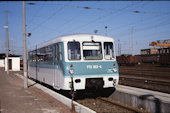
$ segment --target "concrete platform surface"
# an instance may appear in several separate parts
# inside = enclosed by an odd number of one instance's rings
[[[67,106],[45,93],[41,90],[33,86],[30,87],[26,89],[24,89],[23,84],[24,86],[23,80],[15,75],[14,76],[14,72],[10,72],[10,73],[8,76],[4,70],[4,68],[0,68],[0,113],[71,113],[71,111]]]
[[[166,103],[170,103],[170,94],[166,93],[162,93],[162,92],[155,91],[144,89],[138,88],[127,86],[122,85],[118,85],[117,88],[117,90],[121,92],[125,92],[129,94],[132,94],[137,96],[146,95],[151,95],[147,97],[150,99],[153,99],[153,95],[155,98],[159,98],[159,100]]]
[[[115,100],[117,100],[123,103],[140,109],[144,109],[152,113],[170,113],[170,94],[166,93],[162,93],[160,92],[154,91],[143,89],[132,87],[120,85],[119,84],[116,88],[116,91],[109,97]]]

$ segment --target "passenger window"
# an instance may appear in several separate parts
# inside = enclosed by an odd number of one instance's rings
[[[83,42],[83,56],[85,60],[102,60],[103,59],[102,54],[102,47],[100,42]]]
[[[46,56],[44,57],[46,57],[45,61],[52,61],[53,58],[52,53],[52,46],[47,46],[45,50]],[[43,55],[43,54],[42,53],[42,55]]]
[[[114,59],[114,52],[113,43],[111,42],[104,42],[104,45],[105,57],[106,60],[110,60]]]
[[[59,45],[59,60],[62,61],[62,46],[60,42]]]
[[[29,53],[29,61],[32,62],[33,60],[33,52],[29,52],[28,55]]]
[[[57,63],[62,60],[62,48],[61,43],[57,43],[56,45],[55,52],[55,59]]]
[[[68,59],[71,60],[80,60],[81,59],[80,48],[80,43],[78,42],[68,42]]]
[[[59,57],[58,52],[58,44],[56,44],[55,51],[55,59],[58,63],[58,58],[59,60],[58,55]]]

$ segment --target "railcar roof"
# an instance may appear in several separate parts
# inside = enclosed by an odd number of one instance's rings
[[[110,41],[114,42],[114,39],[111,37],[99,35],[91,34],[73,34],[71,35],[67,35],[56,37],[53,39],[42,44],[39,45],[41,46],[37,46],[37,49],[42,47],[47,46],[54,43],[58,42],[73,41],[78,41],[82,42],[85,41],[89,41],[93,40],[97,42],[98,41]]]

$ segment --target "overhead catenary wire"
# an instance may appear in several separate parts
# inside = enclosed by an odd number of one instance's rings
[[[135,32],[141,32],[146,30],[150,30],[155,28],[158,27],[156,28],[160,27],[165,26],[170,24],[170,21],[169,23],[165,22],[166,23],[160,22],[162,23],[159,23],[155,25],[147,26],[142,27],[144,28],[142,28],[137,29],[136,27],[137,31]],[[120,37],[125,36],[129,34],[129,32],[124,32],[126,33],[122,33],[119,35],[115,35],[113,36]]]
[[[77,27],[76,28],[72,29],[72,31],[76,31],[77,29],[82,29],[82,28],[85,29],[89,24],[93,24],[98,21],[101,20],[102,18],[105,18],[112,15],[113,14],[119,13],[119,12],[124,10],[136,4],[129,5],[125,7],[105,15],[96,18],[87,23]],[[136,3],[137,4],[137,3]]]
[[[36,26],[29,31],[34,31],[38,29],[40,26],[41,25],[46,23],[50,21],[48,20],[50,20],[56,16],[56,14],[63,10],[67,4],[71,3],[70,2],[62,6],[57,10],[55,11],[49,16],[38,24],[36,25],[38,26]]]
[[[64,7],[59,8],[57,11],[54,12],[48,17],[44,20],[38,24],[36,25],[38,26],[36,26],[29,31],[34,31],[38,29],[39,28],[41,24],[43,24],[47,22],[55,16],[57,12],[61,11]]]
[[[154,20],[152,18],[156,19],[160,18],[161,21],[163,17],[158,15],[157,16],[145,18],[141,20],[135,21],[137,22],[134,22],[124,25],[117,27],[114,28],[114,32],[119,31],[117,30],[128,28],[133,25],[134,26],[137,24],[147,22],[148,22],[149,25],[151,23],[149,22]],[[163,16],[168,16],[166,15],[170,14],[170,12],[165,13]],[[110,29],[113,30],[113,28]],[[155,18],[156,17],[158,18]],[[152,19],[153,20],[151,20],[151,19]],[[147,23],[145,23],[145,24],[146,24]]]
[[[29,15],[27,22],[27,31],[32,32],[33,32],[32,38],[28,38],[30,39],[30,45],[32,41],[32,40],[36,39],[39,37],[43,37],[42,41],[49,36],[53,36],[67,34],[75,33],[92,32],[96,29],[99,30],[98,34],[103,33],[104,35],[104,26],[108,25],[109,27],[109,35],[115,37],[113,38],[118,38],[121,40],[130,37],[130,30],[133,25],[137,29],[135,33],[135,35],[140,33],[142,36],[153,35],[149,37],[151,37],[155,34],[159,33],[155,32],[160,30],[161,33],[159,37],[169,36],[168,35],[168,31],[163,32],[162,28],[168,27],[168,17],[169,15],[168,10],[163,10],[161,9],[160,11],[148,10],[152,6],[156,6],[152,4],[152,2],[134,2],[130,2],[127,4],[123,4],[123,7],[100,7],[100,2],[95,2],[98,3],[95,7],[90,4],[91,3],[85,5],[83,4],[68,4],[60,2],[50,2],[52,3],[46,2],[36,2],[38,3],[34,6],[26,6],[31,9],[36,9],[32,12],[26,14],[30,14]],[[53,5],[52,7],[56,9],[56,10],[49,10],[47,15],[46,16],[42,15],[41,10],[42,12],[41,8],[46,7],[46,5]],[[117,20],[119,20],[119,18],[126,18],[125,15],[129,16],[133,16],[136,18],[134,19],[128,20],[119,24],[116,24]],[[21,16],[20,13],[16,13],[17,21],[9,23],[14,25],[15,26],[19,25],[19,21]],[[63,6],[63,9],[58,13],[51,18],[53,19],[47,19],[50,15]],[[21,37],[21,32],[16,30],[16,31],[13,35],[13,37],[17,37],[17,39],[19,39],[18,37]],[[73,10],[77,12],[69,14],[67,12],[72,10],[74,8],[78,8],[79,10]],[[88,15],[92,18],[82,19],[82,17]],[[123,10],[119,9],[121,9],[126,7],[130,5],[130,7]],[[99,19],[93,22],[91,21],[98,17]],[[12,15],[15,15],[15,12],[12,11]],[[66,18],[62,20],[63,16],[66,16]],[[140,14],[135,14],[134,11],[135,11]],[[93,15],[93,11],[95,11],[95,15]],[[120,10],[118,13],[114,12],[117,11]],[[61,17],[57,17],[58,14]],[[53,26],[51,23],[53,20]],[[152,31],[150,32],[146,32],[150,30]],[[109,15],[105,17],[104,16],[104,15]],[[40,5],[38,6],[36,8],[36,5]],[[46,20],[45,23],[42,22]],[[81,9],[85,9],[84,10],[80,10]],[[134,13],[134,16],[133,14],[129,13]],[[40,18],[38,17],[42,17],[42,19]],[[68,28],[70,27],[71,29]]]
[[[52,29],[50,33],[54,32],[55,34],[57,33],[61,34],[59,33],[63,33],[61,31],[63,30],[61,29],[65,27],[63,26],[69,25],[67,24],[71,22],[76,19],[78,18],[76,17],[80,17],[78,16],[82,15],[82,13],[80,13],[76,16],[73,16],[69,19],[67,20],[63,23],[59,25],[61,27],[53,28]],[[73,7],[76,8],[87,9],[85,7],[75,6]],[[96,4],[98,2],[96,2],[93,4],[92,5],[90,8],[90,10],[92,6]],[[66,5],[69,6],[73,6],[71,5]],[[95,8],[93,9],[97,9],[99,8]],[[45,34],[45,36],[43,35],[45,38],[46,36]],[[49,33],[45,33],[47,34]],[[101,8],[101,10],[102,10],[102,9]],[[103,8],[103,10],[104,10],[104,9]]]
[[[94,8],[90,7],[86,8],[87,7],[82,7],[76,6],[76,8],[80,8],[93,9],[103,10],[104,11],[106,9],[98,8]],[[108,14],[111,14],[115,12],[108,11],[106,11],[110,13]],[[69,19],[68,21],[64,23],[64,25],[69,22]],[[36,26],[40,25],[40,26],[45,23],[41,22],[43,24],[39,24]],[[74,19],[73,17],[70,21],[72,21]],[[131,6],[127,6],[125,9],[129,7]],[[92,21],[96,21],[98,18],[94,20]],[[93,22],[89,22],[88,24],[92,23]],[[56,31],[54,29],[51,30]],[[106,15],[102,16],[105,17],[105,16]],[[66,4],[65,6],[67,6]],[[124,9],[123,7],[122,9]],[[102,17],[98,17],[100,18]],[[133,5],[134,5],[134,4],[133,3]],[[119,9],[119,11],[120,11],[120,10]],[[49,16],[49,18],[50,18],[50,17]],[[46,18],[46,20],[47,20],[47,19]]]
[[[42,26],[49,29],[50,30],[54,31],[52,32],[56,32],[58,31],[54,29],[56,28],[53,29],[49,27],[43,25],[45,23],[41,22],[42,23],[44,23],[42,24],[37,24],[37,26]],[[63,24],[64,25],[65,25],[70,21],[69,20]],[[83,7],[75,6],[74,7],[82,8]],[[62,26],[57,28],[62,28],[64,26],[60,25]],[[71,21],[75,18],[73,18],[70,20]],[[98,8],[93,8],[96,9],[100,9]],[[67,6],[69,5],[64,5]],[[110,29],[112,29],[111,27]],[[134,5],[134,4],[133,3],[133,5]],[[90,8],[89,7],[89,9],[90,9]],[[92,9],[92,8],[91,7],[91,9]],[[103,8],[103,10],[104,10],[104,9]],[[80,28],[81,28],[81,27],[80,26]],[[82,26],[82,28],[83,28],[83,27]],[[48,34],[48,33],[47,32],[47,34]]]
[[[60,8],[58,8],[60,9],[55,12],[51,14],[53,15],[51,15],[43,21],[41,23],[37,24],[37,26],[31,29],[33,30],[30,31],[33,31],[39,27],[40,25],[44,24],[54,17],[57,13],[66,7],[71,6],[73,7],[72,5],[65,4],[67,5],[61,4],[64,5]],[[74,9],[75,8],[82,8],[87,9],[90,7],[86,7],[74,6]],[[89,8],[91,9],[98,9],[100,8]],[[105,10],[101,8],[99,9],[101,10]],[[61,5],[60,3],[59,5]]]
[[[45,5],[45,1],[34,13],[31,19],[30,18],[30,23],[28,19],[28,21],[27,24],[28,22],[27,26],[27,29],[29,29],[29,25],[30,26],[32,22],[34,22],[36,16],[41,12]],[[35,3],[35,5],[36,5],[36,4]]]
[[[41,26],[43,26],[41,25],[45,23],[49,21],[47,20],[53,19],[51,18],[55,16],[55,14],[56,14],[64,8],[64,6],[60,7],[57,11],[54,12],[49,16],[38,24],[37,23],[35,27],[30,29],[30,32],[35,31]],[[21,32],[17,33],[20,34],[20,33]],[[29,23],[28,25],[30,25]],[[20,35],[20,37],[21,37],[21,36]]]

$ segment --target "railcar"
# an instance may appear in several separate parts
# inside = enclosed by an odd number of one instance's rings
[[[164,66],[168,65],[166,66],[170,65],[170,53],[165,53],[167,54],[161,54],[160,57],[159,61],[160,65],[166,65]]]
[[[116,60],[115,47],[115,43],[113,38],[105,36],[89,34],[76,34],[70,35],[65,36],[57,37],[47,42],[35,47],[35,49],[31,49],[28,53],[28,76],[32,78],[52,86],[58,90],[71,90],[72,87],[74,87],[74,91],[92,89],[98,89],[113,88],[118,84],[119,78],[119,74],[118,65]]]
[[[133,55],[120,55],[122,56],[117,56],[117,61],[119,65],[136,65],[140,63],[141,63],[141,56],[139,55],[131,56]]]

